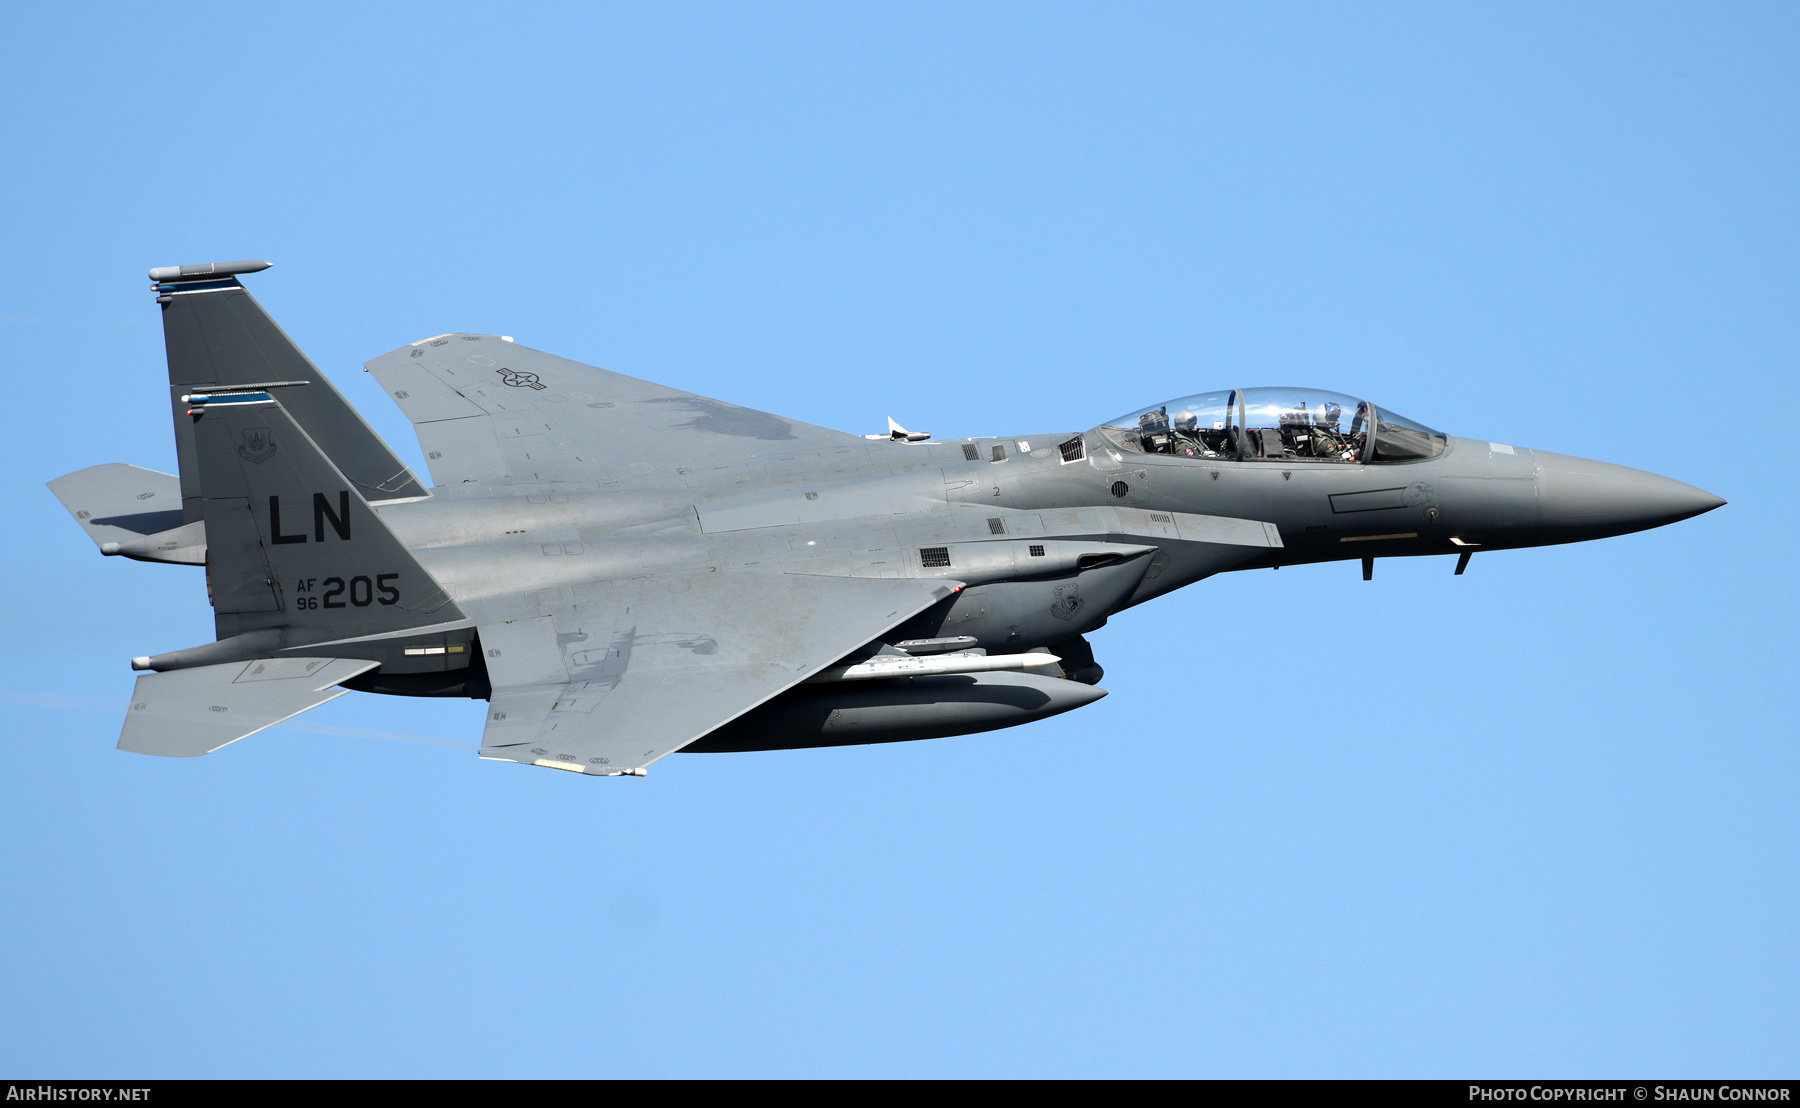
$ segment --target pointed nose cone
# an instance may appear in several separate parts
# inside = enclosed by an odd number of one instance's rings
[[[1722,498],[1689,485],[1644,471],[1583,458],[1535,451],[1542,537],[1547,542],[1566,542],[1624,534],[1664,525],[1705,513],[1726,503]]]

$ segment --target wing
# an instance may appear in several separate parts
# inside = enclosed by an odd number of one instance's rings
[[[669,474],[742,461],[757,454],[868,446],[859,436],[822,428],[665,387],[514,344],[496,336],[453,334],[422,341],[364,363],[414,424],[435,484],[573,482],[606,483],[653,473]]]
[[[480,639],[494,687],[480,756],[601,775],[635,773],[793,686],[960,588],[954,581],[827,577],[784,573],[723,575],[705,572],[617,581],[597,598],[566,604],[547,614],[480,626]]]

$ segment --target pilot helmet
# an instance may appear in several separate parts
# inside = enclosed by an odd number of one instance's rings
[[[1193,431],[1197,429],[1197,418],[1193,412],[1186,410],[1182,410],[1177,413],[1174,419],[1174,428],[1181,431]]]
[[[1334,402],[1326,401],[1316,407],[1313,414],[1315,426],[1335,429],[1340,421],[1341,415],[1341,406]]]

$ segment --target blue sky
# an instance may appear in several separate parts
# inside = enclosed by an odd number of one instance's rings
[[[1792,5],[264,5],[13,5],[0,18],[11,95],[0,125],[0,334],[16,368],[3,460],[5,677],[0,678],[0,1071],[45,1076],[1146,1076],[1789,1075],[1800,1061],[1794,647],[1797,31]],[[843,750],[673,757],[641,780],[589,780],[476,760],[481,705],[353,695],[203,760],[154,760],[113,750],[132,658],[211,638],[198,573],[99,558],[41,483],[107,460],[174,469],[150,266],[249,257],[277,263],[246,284],[397,450],[417,464],[416,441],[359,363],[424,335],[477,330],[700,393],[855,432],[881,431],[885,416],[944,436],[1069,431],[1168,397],[1256,383],[1333,387],[1454,433],[1637,465],[1719,493],[1729,507],[1650,534],[1478,558],[1460,579],[1445,558],[1382,562],[1367,585],[1351,563],[1222,576],[1119,617],[1092,638],[1112,696],[1069,716],[991,735]]]

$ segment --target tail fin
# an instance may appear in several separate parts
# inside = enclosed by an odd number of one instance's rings
[[[185,521],[200,519],[201,488],[195,465],[193,423],[179,398],[198,389],[303,381],[309,386],[288,396],[291,417],[325,450],[364,499],[379,500],[426,495],[427,490],[244,288],[235,275],[269,268],[265,262],[239,262],[153,269],[151,273],[162,309]]]
[[[380,519],[342,471],[268,389],[187,393],[178,418],[188,425],[193,446],[198,498],[207,536],[209,581],[219,638],[279,626],[288,645],[407,630],[463,618],[454,603]],[[284,400],[310,392],[309,386],[278,389]]]

